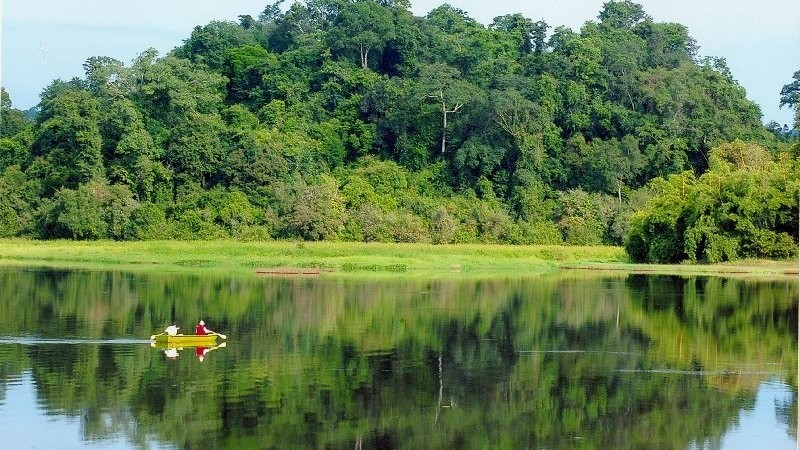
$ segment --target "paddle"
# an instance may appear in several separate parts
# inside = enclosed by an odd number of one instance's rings
[[[220,337],[225,340],[226,339],[227,339],[226,335],[209,330],[208,329],[209,334],[216,335]]]
[[[166,334],[166,331],[163,332],[156,335],[151,335],[149,340],[154,340],[156,336],[158,336]]]

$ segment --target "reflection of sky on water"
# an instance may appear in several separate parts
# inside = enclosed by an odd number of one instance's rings
[[[786,422],[789,416],[788,410],[785,417],[779,417],[779,412],[782,408],[791,406],[793,395],[791,387],[782,382],[775,379],[761,383],[752,409],[740,411],[737,424],[733,425],[722,438],[720,443],[705,442],[704,445],[693,445],[689,448],[715,448],[735,450],[766,449],[774,450],[789,449],[795,449],[797,445],[796,441],[790,434],[789,426]]]
[[[15,449],[57,449],[61,450],[84,449],[125,449],[129,448],[172,449],[176,447],[148,439],[147,443],[143,446],[127,441],[124,436],[116,436],[108,439],[87,441],[82,437],[80,417],[59,415],[43,410],[37,401],[35,388],[30,372],[24,372],[21,377],[9,379],[4,401],[0,399],[0,436],[2,436],[2,448]]]

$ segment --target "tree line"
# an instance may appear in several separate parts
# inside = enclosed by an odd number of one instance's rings
[[[632,257],[642,261],[721,260],[743,257],[783,257],[796,254],[798,153],[797,134],[774,123],[763,126],[759,107],[747,99],[722,58],[703,57],[685,25],[655,22],[638,4],[626,0],[605,2],[596,20],[586,22],[578,32],[515,14],[501,16],[485,27],[457,8],[443,4],[422,17],[413,16],[407,0],[308,0],[283,8],[279,0],[255,18],[243,14],[237,22],[215,21],[196,28],[183,44],[161,58],[153,48],[142,52],[129,65],[105,56],[88,58],[83,78],[56,80],[43,90],[35,119],[13,108],[8,94],[3,91],[0,145],[0,236],[85,239],[286,239],[453,243],[466,242],[600,244],[625,245]],[[780,93],[781,104],[796,108],[800,86],[800,70]],[[677,179],[685,181],[680,202],[669,200]],[[769,191],[770,202],[760,202],[760,189]],[[709,194],[716,179],[718,196]]]

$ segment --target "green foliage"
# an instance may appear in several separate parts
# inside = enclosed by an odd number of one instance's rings
[[[101,149],[102,139],[98,122],[100,118],[100,102],[86,90],[68,89],[49,101],[43,101],[42,110],[38,118],[40,126],[36,129],[36,138],[32,150],[33,155],[41,158],[43,163],[48,169],[44,182],[48,194],[62,187],[73,189],[84,183],[103,175],[104,169]]]
[[[131,220],[131,225],[133,233],[133,238],[139,240],[159,240],[174,239],[178,237],[174,233],[172,225],[167,221],[166,212],[163,206],[148,202],[144,202],[132,213]]]
[[[604,239],[607,232],[606,228],[609,223],[614,199],[597,194],[590,194],[580,190],[571,190],[559,194],[560,211],[557,215],[561,218],[556,222],[563,235],[565,243],[576,245],[596,245],[604,243]]]
[[[440,207],[435,210],[431,219],[431,232],[432,242],[436,244],[450,244],[455,242],[457,227],[456,221],[452,214],[447,209]]]
[[[641,22],[650,18],[648,17],[641,5],[628,0],[615,1],[614,0],[603,3],[603,8],[598,17],[603,25],[607,25],[611,27],[625,28],[629,29]]]
[[[408,1],[312,0],[281,8],[280,1],[266,7],[258,18],[242,14],[238,22],[216,21],[196,27],[183,44],[162,58],[153,48],[143,51],[130,66],[104,55],[85,60],[83,78],[54,82],[42,92],[38,117],[32,122],[11,107],[11,98],[3,91],[0,134],[0,170],[15,167],[7,176],[31,185],[20,189],[6,186],[4,234],[89,239],[188,239],[230,237],[241,239],[340,239],[357,241],[617,244],[624,240],[641,261],[721,260],[752,255],[785,255],[797,214],[788,197],[796,171],[788,161],[797,153],[787,130],[761,126],[759,108],[747,99],[722,58],[697,59],[697,46],[684,25],[654,22],[640,5],[627,0],[604,2],[596,21],[587,21],[577,32],[558,25],[547,40],[548,24],[513,13],[496,18],[488,28],[451,5],[437,6],[424,17],[413,17]],[[694,202],[681,196],[663,203],[671,212],[652,212],[640,197],[659,194],[651,180],[692,171]],[[739,171],[766,173],[777,188],[764,189]],[[781,105],[796,107],[796,82],[781,91]],[[714,174],[735,173],[712,190]],[[86,201],[86,215],[81,218],[77,204]],[[758,194],[769,199],[766,207],[754,200]]]
[[[226,75],[229,79],[228,88],[228,100],[232,103],[242,103],[254,108],[258,107],[264,102],[266,95],[263,85],[264,74],[268,69],[277,65],[277,57],[259,45],[248,45],[230,49],[225,52]]]
[[[53,198],[52,203],[45,204],[41,210],[42,217],[40,226],[46,230],[46,237],[56,238],[89,239],[126,238],[125,234],[130,216],[136,205],[129,190],[123,187],[110,187],[102,182],[91,182],[80,186],[76,189],[61,188]]]
[[[33,127],[29,126],[21,132],[10,138],[0,137],[0,169],[4,169],[13,165],[17,165],[23,167],[29,166],[31,161],[32,156],[30,152],[30,147],[33,140]]]
[[[345,210],[344,203],[335,180],[329,177],[322,177],[320,184],[306,186],[300,193],[295,204],[289,220],[292,231],[299,237],[309,240],[323,240],[333,238],[337,236],[344,223]]]
[[[11,138],[31,125],[32,121],[26,116],[24,112],[13,108],[10,96],[4,87],[0,87],[0,138]]]
[[[389,40],[393,39],[394,32],[392,11],[377,2],[367,1],[360,2],[343,2],[332,23],[325,33],[326,40],[333,53],[334,58],[348,59],[359,64],[362,69],[367,69],[371,60],[381,60],[381,55]]]
[[[786,157],[774,162],[762,147],[738,141],[716,147],[711,152],[711,169],[698,178],[687,174],[654,181],[650,186],[655,195],[640,212],[633,215],[626,241],[626,248],[633,259],[639,261],[662,262],[696,261],[717,262],[743,258],[786,258],[796,255],[797,200],[800,189],[797,182],[799,165],[796,160]]]
[[[646,205],[644,209],[633,214],[630,221],[630,228],[625,239],[625,246],[626,250],[633,260],[639,262],[652,262],[673,263],[682,261],[686,256],[683,250],[683,225],[679,220],[696,179],[691,173],[685,173],[678,175],[672,175],[665,179],[652,180],[650,188],[656,195]]]
[[[33,212],[36,207],[40,191],[39,181],[35,180],[29,180],[24,172],[20,170],[19,166],[14,165],[5,169],[0,177],[0,237],[9,237],[30,235],[34,227],[34,219]]]
[[[247,45],[253,45],[257,43],[255,31],[231,22],[221,21],[213,21],[204,26],[196,26],[189,38],[185,40],[183,45],[173,51],[173,55],[206,65],[213,70],[221,70],[226,62],[226,50]]]
[[[783,86],[780,93],[780,106],[787,106],[795,109],[794,122],[794,129],[796,130],[800,129],[800,69],[793,74],[793,81]]]

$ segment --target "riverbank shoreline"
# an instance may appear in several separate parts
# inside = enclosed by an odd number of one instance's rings
[[[631,263],[623,248],[604,246],[524,246],[481,244],[457,244],[451,245],[333,242],[307,242],[285,241],[245,242],[228,240],[210,241],[138,241],[134,242],[0,239],[0,265],[40,267],[135,270],[207,270],[282,276],[300,275],[309,276],[329,276],[349,274],[391,274],[398,275],[502,273],[512,275],[532,274],[556,270],[615,271],[674,274],[758,275],[798,276],[798,261],[746,260],[713,265],[693,264],[660,265]]]

